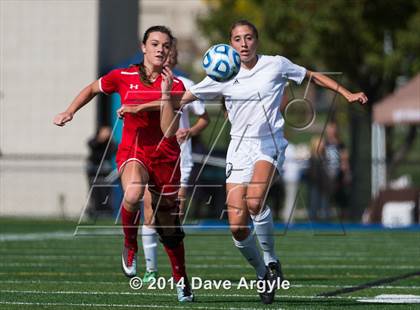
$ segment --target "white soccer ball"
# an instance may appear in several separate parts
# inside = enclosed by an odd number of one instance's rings
[[[204,55],[202,63],[203,68],[208,76],[214,80],[218,82],[224,82],[229,80],[236,76],[239,71],[240,67],[240,56],[238,52],[233,48],[229,45],[225,44],[217,44],[209,48]]]

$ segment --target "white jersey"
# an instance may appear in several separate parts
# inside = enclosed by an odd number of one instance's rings
[[[198,116],[202,115],[206,112],[203,102],[197,100],[187,105],[183,108],[183,112],[180,118],[179,128],[190,128],[189,112],[191,112]],[[181,169],[191,167],[193,166],[192,155],[192,150],[191,139],[189,139],[180,145],[181,151]],[[187,91],[193,84],[194,86],[194,82],[187,78],[179,76],[176,77],[182,81]]]
[[[213,81],[211,78],[207,77],[202,81],[189,89],[192,94],[201,100],[209,100],[214,99],[219,96],[225,97],[225,103],[229,119],[232,125],[230,133],[232,137],[240,137],[259,138],[282,132],[284,121],[279,108],[283,94],[285,86],[288,80],[292,80],[299,84],[302,82],[306,74],[306,69],[293,63],[285,57],[277,56],[258,55],[258,60],[255,66],[250,70],[245,69],[241,67],[239,73],[234,79],[222,83]]]

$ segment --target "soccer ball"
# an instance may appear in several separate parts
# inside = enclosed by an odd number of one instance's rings
[[[218,82],[224,82],[229,80],[236,76],[239,71],[240,67],[240,56],[236,50],[229,45],[225,44],[218,44],[209,48],[204,55],[202,63],[203,68],[208,76],[212,79]]]

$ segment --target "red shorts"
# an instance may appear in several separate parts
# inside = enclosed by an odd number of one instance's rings
[[[180,152],[176,137],[163,138],[163,139],[159,146],[145,145],[138,145],[136,142],[131,145],[121,143],[118,148],[116,160],[118,171],[121,172],[127,162],[136,161],[143,165],[149,174],[148,188],[152,193],[161,194],[166,196],[177,195],[180,187],[180,177],[179,156]]]

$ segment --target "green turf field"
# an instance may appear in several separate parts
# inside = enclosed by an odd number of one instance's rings
[[[73,237],[75,223],[47,221],[29,221],[0,219],[0,309],[7,309],[176,309],[185,308],[208,309],[336,309],[413,309],[420,308],[420,304],[379,304],[363,303],[358,300],[383,294],[401,294],[420,295],[420,276],[409,276],[404,279],[332,297],[319,297],[318,294],[394,276],[399,276],[420,271],[420,232],[383,232],[350,232],[326,235],[320,234],[314,235],[312,231],[288,232],[277,236],[277,251],[281,258],[285,275],[291,284],[291,289],[278,291],[275,302],[271,305],[262,305],[254,290],[238,289],[234,286],[229,290],[195,290],[196,302],[188,305],[177,303],[175,290],[149,290],[145,288],[134,290],[129,287],[129,283],[120,270],[120,252],[122,241],[121,235]],[[188,275],[207,280],[230,280],[235,285],[241,276],[254,279],[253,271],[233,246],[230,235],[226,232],[190,232],[186,239]],[[169,264],[161,246],[159,252],[160,274],[167,277],[170,273]],[[142,256],[139,261],[141,273]]]

